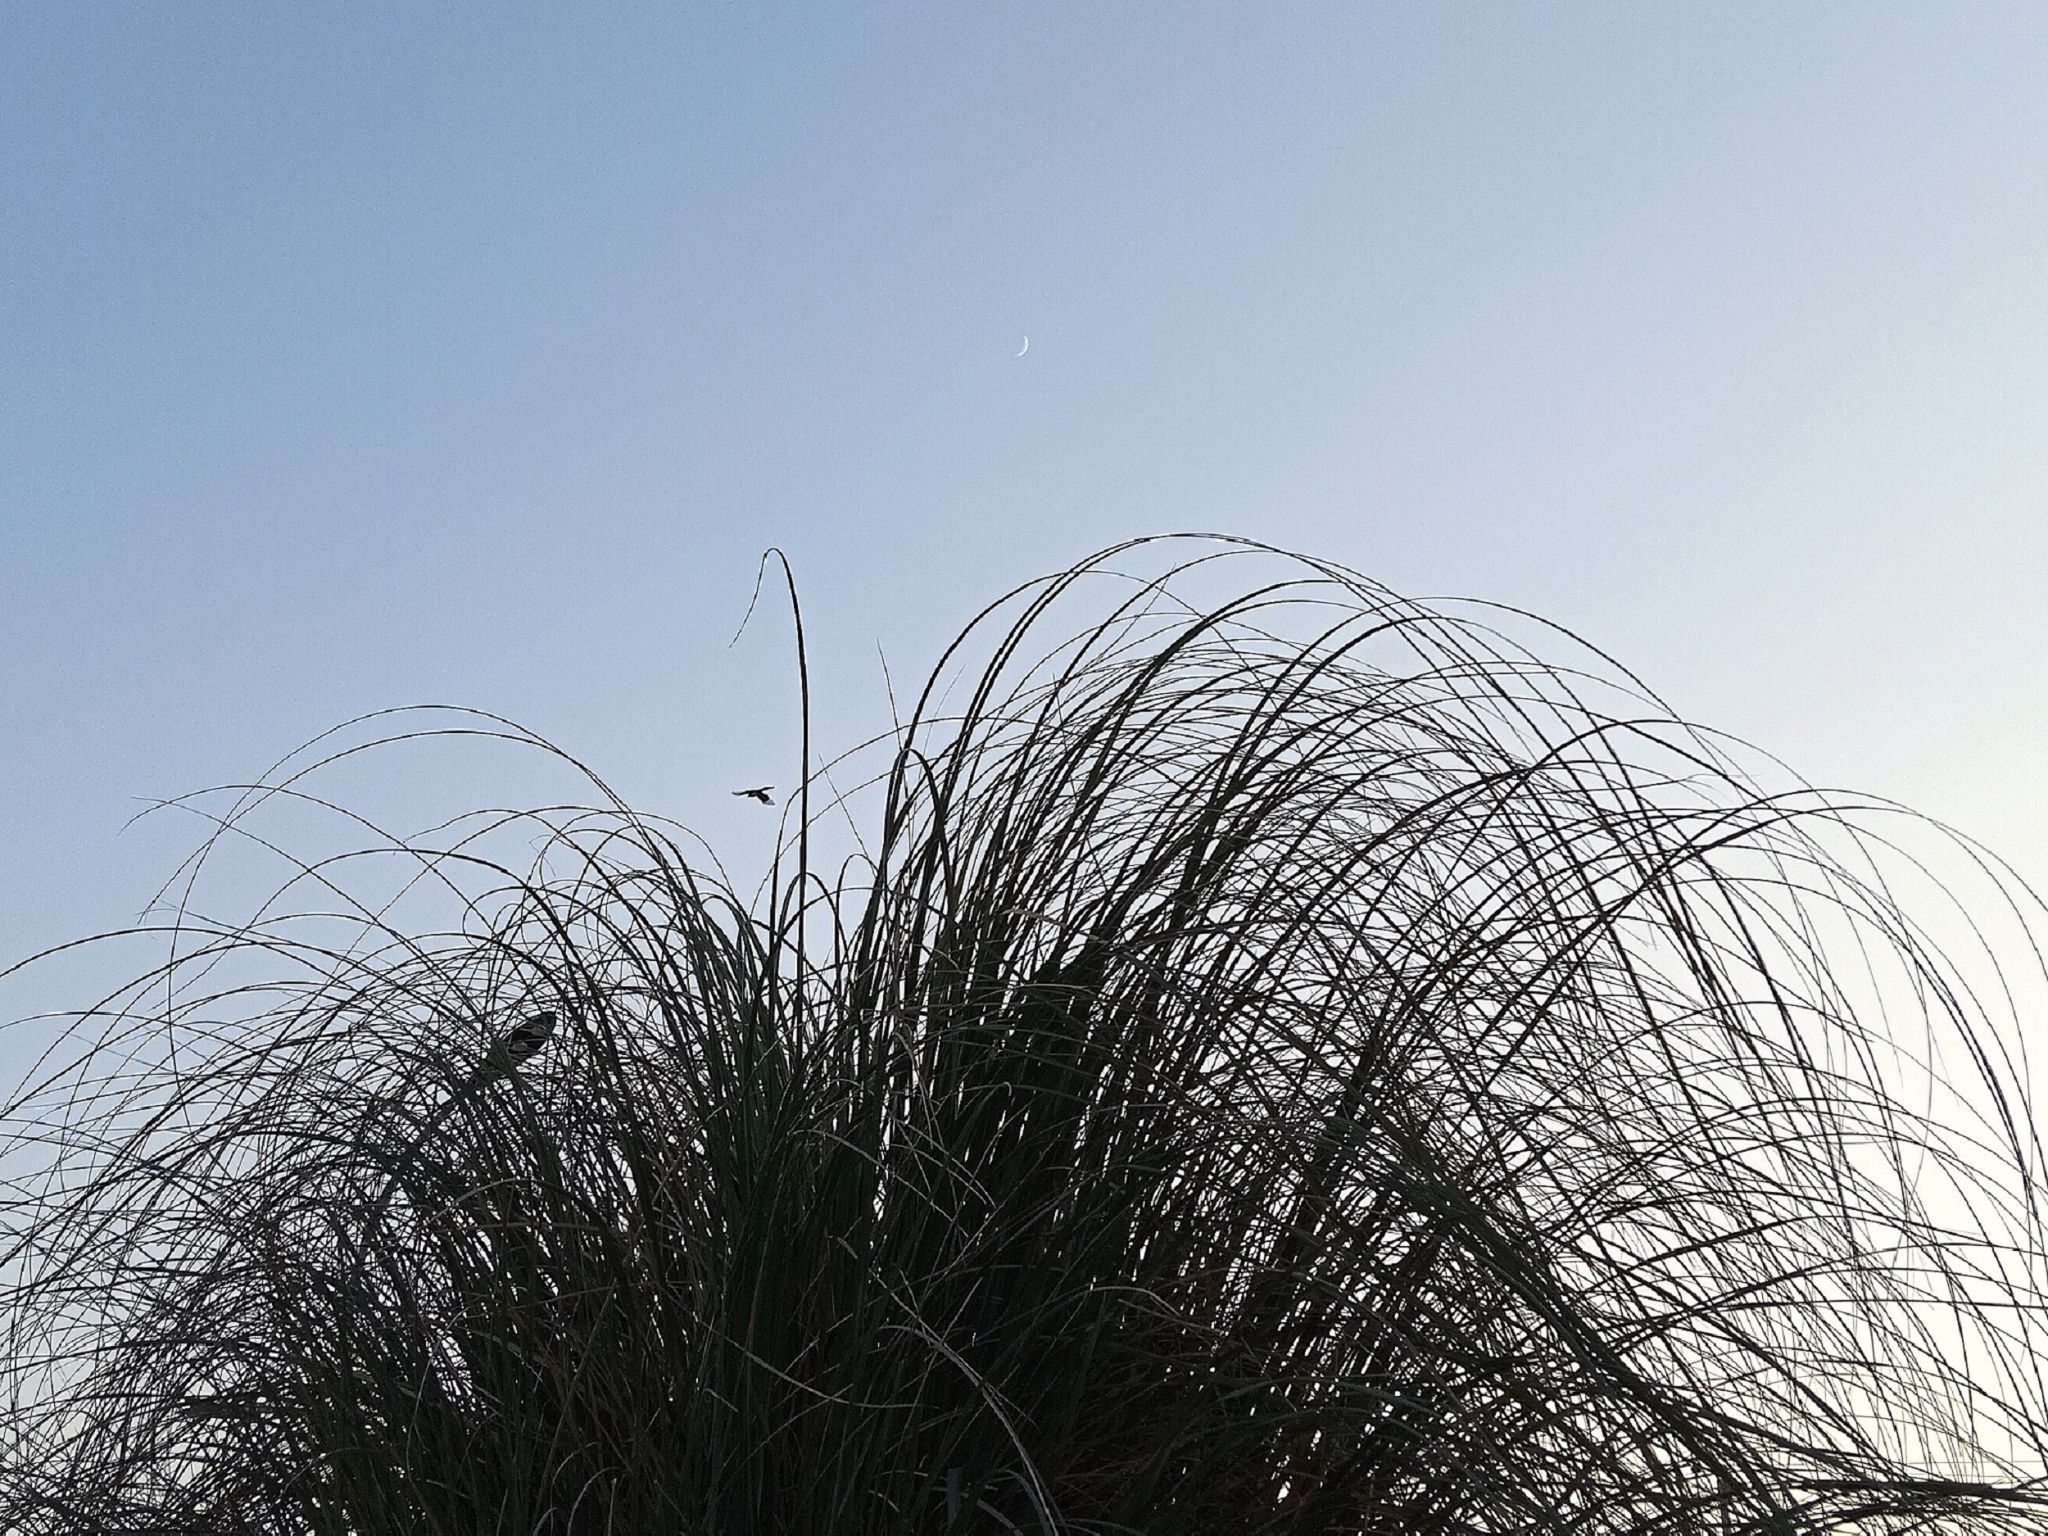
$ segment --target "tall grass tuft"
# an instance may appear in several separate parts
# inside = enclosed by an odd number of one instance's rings
[[[588,783],[590,806],[480,813],[403,838],[354,821],[353,846],[298,855],[251,917],[203,916],[209,873],[341,810],[320,787],[367,751],[445,750],[461,734],[551,747],[487,715],[393,713],[355,723],[204,812],[216,819],[136,982],[76,1016],[9,1103],[0,1526],[11,1532],[369,1533],[1749,1533],[2045,1529],[2042,1164],[2005,993],[2039,981],[2026,892],[2007,874],[1949,915],[1899,839],[1921,824],[1874,800],[1761,786],[1736,746],[1689,727],[1604,657],[1545,663],[1502,633],[1538,626],[1505,610],[1410,604],[1350,571],[1233,540],[1122,545],[1004,598],[969,625],[895,731],[805,778],[772,874],[746,898],[687,834]],[[2014,942],[1959,959],[1934,941],[1966,920],[2008,922]]]

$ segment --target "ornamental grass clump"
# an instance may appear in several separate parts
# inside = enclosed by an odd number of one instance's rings
[[[350,847],[301,854],[249,917],[203,915],[210,873],[338,810],[321,786],[363,751],[447,750],[465,734],[554,749],[490,716],[398,712],[361,721],[209,810],[218,822],[135,984],[82,1012],[11,1101],[5,1269],[8,1416],[0,1433],[0,1528],[25,1533],[1288,1533],[1788,1533],[2045,1529],[2041,1163],[2011,1016],[2040,978],[2017,882],[1988,879],[1964,915],[2022,936],[1973,960],[1944,952],[1898,893],[1920,879],[1897,808],[1756,779],[1597,653],[1547,664],[1495,632],[1517,615],[1416,606],[1346,570],[1231,541],[1139,541],[1012,594],[970,625],[895,731],[803,778],[771,876],[744,899],[701,844],[587,779],[589,805],[480,813],[404,838],[359,821]]]

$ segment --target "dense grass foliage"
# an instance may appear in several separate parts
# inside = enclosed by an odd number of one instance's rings
[[[1494,632],[1516,615],[1415,606],[1347,571],[1229,542],[1143,541],[1009,596],[963,634],[897,731],[808,778],[769,881],[744,901],[685,833],[592,787],[594,807],[480,814],[404,839],[362,824],[353,850],[304,856],[251,918],[209,921],[192,893],[233,850],[279,853],[265,818],[325,814],[320,781],[363,751],[439,750],[447,733],[524,734],[484,716],[379,716],[315,747],[224,808],[146,976],[76,1019],[8,1106],[8,1415],[0,1446],[0,1528],[24,1532],[367,1533],[1749,1532],[2037,1529],[2043,1440],[2041,1159],[1993,963],[2040,973],[2024,942],[1972,968],[1938,949],[1894,892],[1915,868],[1873,829],[1916,825],[1882,807],[1796,788],[1771,794],[1610,663],[1544,664]],[[548,1010],[560,1023],[523,1062],[507,1033]]]

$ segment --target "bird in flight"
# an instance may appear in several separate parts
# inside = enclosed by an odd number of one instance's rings
[[[481,1065],[478,1075],[482,1081],[509,1075],[540,1049],[555,1029],[558,1019],[557,1011],[551,1009],[536,1013],[517,1026],[493,1046]]]
[[[772,784],[757,787],[733,791],[733,796],[752,798],[765,805],[774,805],[770,791],[774,788]]]

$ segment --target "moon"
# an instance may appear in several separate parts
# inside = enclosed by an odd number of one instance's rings
[[[1029,347],[1029,339],[1027,334],[1023,339],[1023,343],[1019,350],[1014,356],[1022,358],[1028,351]]]

